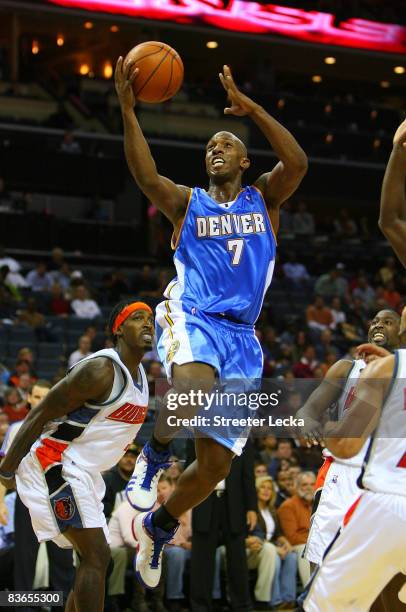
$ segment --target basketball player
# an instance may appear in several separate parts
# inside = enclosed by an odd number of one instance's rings
[[[316,574],[304,604],[304,609],[309,612],[337,612],[341,611],[366,612],[379,593],[398,572],[406,574],[406,422],[405,403],[406,349],[399,349],[393,355],[371,362],[362,373],[351,405],[340,422],[326,424],[324,434],[327,446],[334,456],[346,460],[357,455],[371,434],[359,481],[360,487],[365,490],[347,511],[341,532],[328,549],[320,569]]]
[[[73,546],[80,558],[80,566],[77,571],[73,590],[69,596],[66,608],[78,612],[99,612],[103,611],[105,578],[110,562],[110,553],[107,541],[108,533],[102,505],[105,488],[100,472],[107,470],[117,463],[138,432],[144,420],[148,405],[148,385],[145,373],[140,362],[145,352],[151,349],[153,337],[153,314],[149,306],[141,302],[128,302],[121,302],[112,309],[109,325],[116,342],[115,348],[101,350],[82,360],[71,369],[63,380],[59,382],[26,418],[0,466],[0,482],[7,487],[13,486],[15,477],[18,493],[30,512],[33,527],[39,541],[52,540],[63,548]]]
[[[253,330],[273,274],[280,206],[298,187],[307,169],[306,155],[291,134],[259,105],[238,90],[228,66],[224,66],[220,79],[231,103],[224,114],[249,117],[262,132],[280,160],[271,172],[264,173],[250,187],[242,187],[243,174],[250,165],[245,145],[232,133],[223,131],[213,135],[206,146],[205,165],[209,180],[208,190],[178,185],[159,174],[133,110],[135,100],[131,86],[138,73],[131,62],[125,63],[121,57],[116,65],[115,80],[123,117],[126,158],[133,177],[144,194],[172,222],[174,229],[175,264],[178,275],[169,285],[165,293],[166,300],[157,307],[156,319],[160,357],[176,390],[189,391],[194,387],[207,393],[212,390],[217,375],[221,381],[233,379],[259,379],[262,374],[262,352]],[[228,474],[233,456],[241,453],[244,441],[218,434],[213,429],[204,437],[196,438],[196,461],[184,471],[168,501],[154,513],[148,512],[155,502],[158,477],[169,458],[168,445],[176,430],[163,427],[165,409],[152,439],[144,448],[127,489],[128,500],[136,508],[144,511],[136,519],[137,538],[140,543],[136,569],[139,580],[148,588],[158,585],[161,569],[160,558],[163,546],[172,538],[182,514],[205,499]]]
[[[320,565],[325,551],[341,526],[345,513],[360,493],[357,483],[366,449],[364,447],[356,456],[346,460],[336,458],[325,449],[323,453],[325,460],[323,465],[320,469],[316,483],[310,531],[304,555],[313,565]],[[320,438],[323,418],[333,402],[337,402],[338,419],[342,418],[352,402],[357,381],[366,364],[362,358],[352,361],[341,359],[329,369],[323,382],[312,394],[296,416],[305,419],[309,439]],[[400,316],[393,310],[382,310],[377,313],[372,321],[368,331],[368,342],[392,351],[400,346],[399,334]]]
[[[406,119],[396,131],[393,142],[393,149],[386,170],[382,188],[380,210],[379,224],[380,228],[387,238],[402,264],[406,267],[406,197],[405,192],[406,170]]]

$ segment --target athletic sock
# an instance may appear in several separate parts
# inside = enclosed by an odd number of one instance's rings
[[[151,447],[155,452],[160,453],[167,451],[169,447],[170,443],[171,442],[166,443],[162,443],[160,442],[152,435],[150,442]]]
[[[166,509],[164,505],[161,505],[156,512],[152,513],[152,522],[154,526],[168,532],[172,531],[179,524],[178,520],[173,517]]]

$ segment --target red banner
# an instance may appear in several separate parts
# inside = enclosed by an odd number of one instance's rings
[[[264,34],[277,34],[315,43],[367,49],[396,53],[406,53],[406,28],[395,24],[387,24],[352,18],[335,25],[333,15],[328,13],[284,7],[273,4],[262,5],[255,2],[249,2],[242,0],[232,0],[226,3],[222,0],[180,0],[177,4],[171,0],[48,0],[53,4],[115,14],[121,14],[148,19],[170,21],[187,24],[204,24],[231,31]]]

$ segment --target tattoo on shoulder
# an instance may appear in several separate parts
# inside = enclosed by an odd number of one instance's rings
[[[97,389],[104,388],[111,384],[113,379],[113,365],[111,360],[105,357],[97,357],[97,358],[89,360],[77,365],[70,374],[72,375],[72,381],[81,390]]]

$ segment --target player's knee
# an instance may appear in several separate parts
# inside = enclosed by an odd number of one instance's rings
[[[227,477],[230,471],[232,458],[224,454],[218,457],[211,455],[206,456],[204,461],[200,462],[199,469],[208,483],[212,484],[214,486]]]
[[[99,570],[106,573],[112,560],[110,550],[107,544],[101,545],[96,546],[90,550],[86,551],[82,551],[82,559],[86,564],[91,566],[95,569]]]

